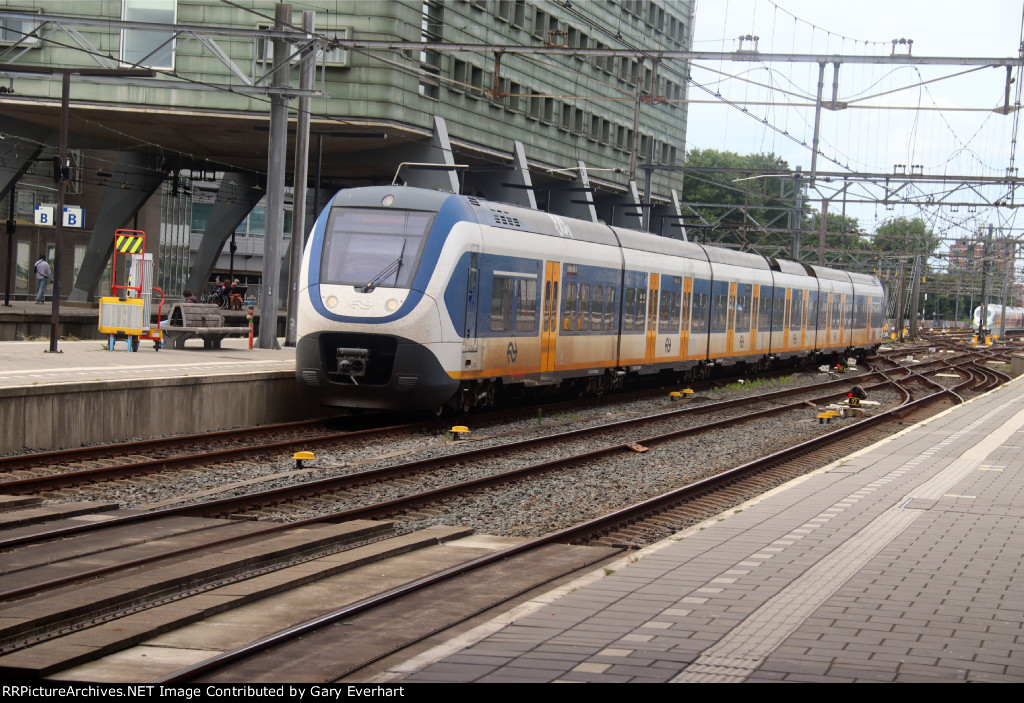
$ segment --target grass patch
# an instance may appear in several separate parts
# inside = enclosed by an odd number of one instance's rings
[[[725,391],[730,391],[756,389],[760,389],[792,383],[792,376],[786,376],[784,377],[746,380],[742,383],[736,382],[723,386],[718,390]]]

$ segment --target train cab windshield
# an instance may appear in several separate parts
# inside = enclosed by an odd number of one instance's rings
[[[411,284],[422,249],[434,217],[433,212],[376,208],[335,208],[331,213],[326,226],[320,272],[321,283],[355,286],[365,292],[376,286],[400,287],[408,288]]]

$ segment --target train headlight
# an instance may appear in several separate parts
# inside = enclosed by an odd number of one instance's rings
[[[325,303],[328,308],[333,309],[337,306],[339,301],[337,297],[332,294],[325,299]]]
[[[381,206],[388,207],[392,205],[394,201],[394,195],[388,194],[383,197],[381,201]]]
[[[398,300],[394,299],[389,299],[385,305],[387,312],[393,312],[398,309],[400,304]]]

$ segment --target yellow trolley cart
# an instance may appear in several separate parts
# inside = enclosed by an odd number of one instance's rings
[[[152,340],[157,351],[163,346],[163,333],[159,325],[154,327],[150,325],[153,291],[160,294],[156,319],[161,319],[164,299],[163,291],[152,285],[153,273],[153,258],[145,250],[145,231],[118,229],[115,233],[115,243],[112,270],[111,296],[100,299],[99,331],[108,335],[108,350],[114,350],[117,341],[124,340],[128,351],[138,351],[141,339]],[[125,285],[118,285],[118,258],[123,259],[122,270],[127,263],[128,277]]]

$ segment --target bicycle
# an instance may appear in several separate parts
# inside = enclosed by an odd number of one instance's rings
[[[214,287],[209,289],[200,296],[200,303],[213,304],[225,309],[228,308],[229,304],[228,296],[219,289]]]

